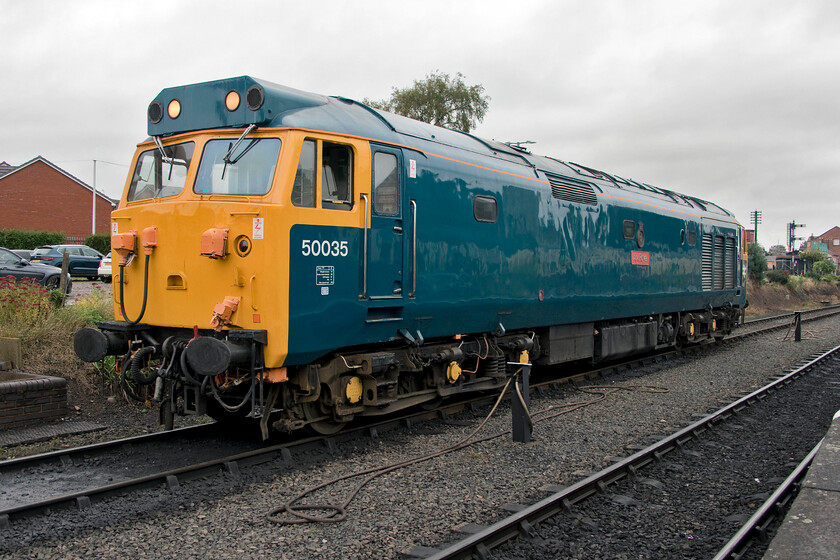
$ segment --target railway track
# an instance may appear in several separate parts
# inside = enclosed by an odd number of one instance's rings
[[[747,417],[752,408],[768,407],[772,398],[812,372],[838,379],[839,345],[756,391],[744,396],[630,456],[616,461],[611,466],[510,515],[489,527],[469,527],[470,535],[439,551],[426,555],[425,550],[415,556],[432,560],[543,557],[562,556],[570,551],[555,543],[569,537],[569,533],[557,527],[584,524],[595,540],[604,535],[598,535],[597,526],[610,524],[622,530],[623,548],[593,551],[595,557],[612,557],[633,549],[645,556],[644,539],[655,539],[656,530],[652,529],[640,539],[630,534],[634,529],[621,524],[629,517],[638,517],[654,526],[656,522],[643,516],[677,509],[699,507],[696,502],[674,503],[670,488],[700,484],[699,494],[709,491],[701,484],[712,482],[694,477],[685,464],[728,461],[728,454],[714,450],[733,445],[725,437],[715,443],[711,450],[696,451],[697,444],[712,434],[718,436],[727,428],[734,432],[758,426]],[[719,551],[716,558],[740,558],[756,539],[766,539],[768,526],[780,512],[780,505],[786,501],[796,481],[800,479],[815,451],[812,451],[759,507],[749,506],[745,511],[756,511]],[[753,476],[752,461],[778,461],[778,456],[752,457],[737,464],[748,481]],[[708,535],[699,530],[686,530],[683,538],[715,540],[716,535]],[[840,393],[830,394],[826,410],[831,411],[840,406]],[[657,491],[668,496],[667,506],[644,507],[643,501],[658,504]],[[662,548],[654,556],[677,557],[672,549]],[[809,395],[823,391],[824,381],[816,380]],[[586,550],[587,544],[576,539],[577,550]],[[767,435],[771,439],[782,434],[771,429]],[[769,422],[774,413],[770,412],[764,419]],[[830,411],[825,421],[830,424]],[[616,522],[611,516],[621,517]]]
[[[153,487],[177,488],[181,482],[226,473],[235,477],[243,467],[278,460],[291,465],[296,455],[311,449],[330,449],[343,442],[365,437],[376,437],[379,432],[431,420],[446,419],[465,410],[477,410],[492,403],[496,396],[481,396],[446,404],[436,410],[418,411],[381,421],[356,426],[331,436],[303,437],[281,437],[266,445],[240,433],[219,433],[218,425],[210,424],[164,432],[0,462],[0,530],[31,516],[68,509],[86,510],[99,501],[115,495],[128,495],[133,491]],[[662,355],[642,358],[593,370],[584,370],[563,377],[532,384],[532,390],[539,392],[550,386],[608,376],[613,371],[659,362],[681,353],[703,351],[704,345]],[[793,314],[786,314],[748,323],[749,325],[764,324],[759,330],[734,336],[727,340],[785,328]],[[806,315],[802,320],[809,320],[840,312],[839,308],[821,309]]]

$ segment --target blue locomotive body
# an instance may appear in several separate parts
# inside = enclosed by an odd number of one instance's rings
[[[164,89],[149,106],[149,140],[140,145],[112,226],[112,247],[121,262],[115,281],[115,313],[123,319],[80,331],[75,342],[79,357],[92,362],[108,354],[124,356],[123,379],[156,386],[165,414],[207,412],[219,417],[243,411],[266,422],[272,409],[277,413],[276,428],[293,429],[306,425],[328,433],[357,415],[381,414],[459,392],[498,388],[506,381],[506,361],[552,364],[581,360],[596,361],[723,336],[735,326],[746,303],[746,247],[743,229],[729,212],[712,203],[503,144],[382,112],[348,99],[316,95],[245,77]],[[139,316],[130,321],[125,310],[139,308]],[[133,258],[143,247],[145,265]]]

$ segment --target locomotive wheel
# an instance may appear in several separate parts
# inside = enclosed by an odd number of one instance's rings
[[[332,412],[324,410],[319,401],[300,404],[307,422],[306,427],[311,431],[319,435],[331,435],[337,433],[345,427],[346,422],[338,422],[332,419]]]

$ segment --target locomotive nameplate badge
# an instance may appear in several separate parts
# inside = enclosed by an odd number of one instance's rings
[[[632,251],[631,256],[631,261],[633,265],[650,266],[650,257],[649,252],[637,251]]]
[[[316,266],[315,270],[316,280],[316,285],[321,287],[320,288],[321,295],[329,295],[330,290],[330,286],[334,285],[335,267],[333,266]]]
[[[252,239],[264,239],[264,218],[260,217],[254,217],[252,224]]]

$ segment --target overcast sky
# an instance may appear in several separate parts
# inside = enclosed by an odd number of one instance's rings
[[[757,239],[762,245],[785,244],[786,222],[805,223],[800,235],[819,234],[840,223],[840,117],[840,1],[712,0],[410,1],[272,1],[158,0],[88,1],[0,0],[0,159],[16,166],[40,155],[92,185],[93,160],[97,160],[97,188],[118,199],[136,143],[146,138],[146,107],[162,88],[246,74],[307,91],[356,98],[386,99],[393,87],[405,87],[433,71],[464,74],[469,84],[482,84],[491,98],[488,115],[475,134],[502,141],[534,141],[532,152],[582,164],[710,200],[730,209],[747,228],[752,210],[763,211]]]

